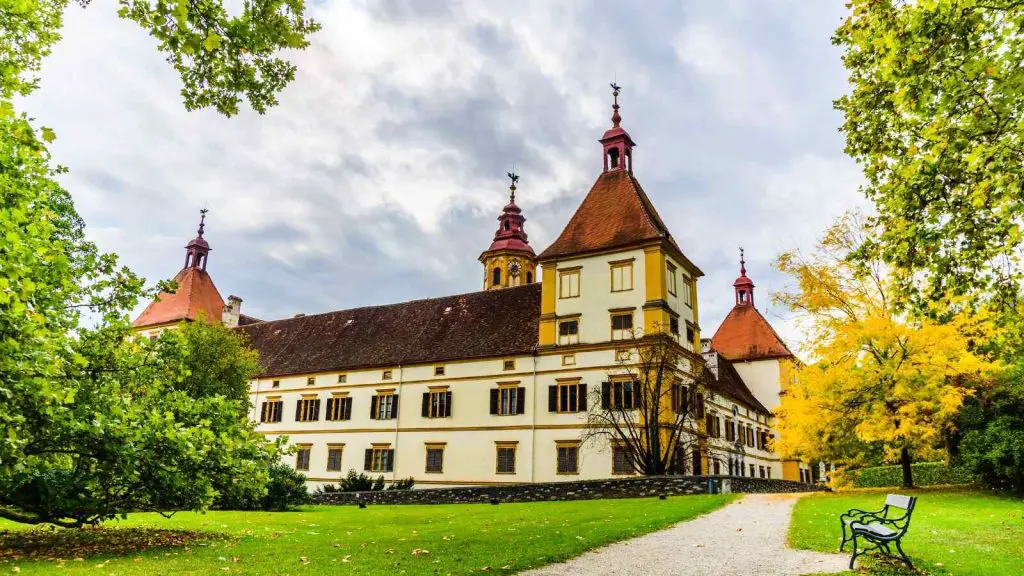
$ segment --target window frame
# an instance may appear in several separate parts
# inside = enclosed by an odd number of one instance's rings
[[[342,469],[344,448],[345,444],[341,443],[327,444],[328,453],[327,451],[326,470],[328,472],[340,472]],[[335,452],[338,454],[336,467],[332,467],[332,461],[331,463],[332,456]]]
[[[622,443],[612,444],[612,469],[611,473],[613,476],[628,475],[634,475],[637,473],[632,461],[629,457],[627,448]],[[616,453],[624,454],[624,456],[621,460],[626,464],[622,467],[616,466],[619,462],[616,458]]]
[[[579,475],[579,453],[580,443],[577,439],[573,441],[556,441],[556,475]],[[565,451],[565,461],[570,460],[569,454],[572,454],[572,459],[573,469],[569,470],[567,466],[563,471],[563,451]]]
[[[617,410],[625,411],[637,409],[636,388],[639,384],[637,380],[631,376],[626,376],[613,376],[607,381],[608,387],[607,407],[604,406],[604,400],[602,400],[602,409]],[[625,385],[630,384],[629,390],[630,392],[628,406],[626,404]]]
[[[393,370],[391,369],[387,369],[382,371],[382,375],[381,379],[384,380],[392,380],[393,378]]]
[[[503,359],[502,371],[513,371],[516,369],[515,364],[515,359]]]
[[[683,301],[685,305],[692,308],[693,306],[694,279],[685,273],[681,276],[683,277]]]
[[[443,474],[444,466],[444,456],[446,445],[444,442],[427,442],[425,445],[425,462],[424,473],[431,474]],[[431,452],[440,453],[437,469],[431,469]]]
[[[561,366],[576,366],[576,359],[575,354],[563,354],[562,359]]]
[[[445,386],[443,387],[431,387],[424,393],[426,397],[425,402],[425,409],[426,415],[423,415],[421,410],[421,416],[431,419],[446,418],[451,418],[452,393],[449,387]]]
[[[303,395],[297,400],[296,415],[296,422],[312,422],[319,421],[319,403],[320,399],[315,395]]]
[[[309,471],[310,467],[312,447],[312,444],[297,444],[295,467],[296,471]]]
[[[433,376],[437,377],[440,376],[445,376],[446,369],[444,365],[435,365],[434,368],[433,372]]]
[[[576,317],[561,319],[558,322],[558,341],[560,346],[574,345],[579,344],[579,331],[580,317]],[[563,325],[567,326],[571,324],[575,324],[575,331],[571,334],[563,334],[562,327]]]
[[[325,415],[325,421],[330,421],[334,422],[351,420],[352,399],[348,392],[342,393],[334,393],[328,399]]]
[[[306,380],[306,386],[314,386],[316,382],[316,380],[315,376],[308,376]]]
[[[279,397],[265,397],[261,409],[260,424],[281,423],[283,416],[283,399]],[[270,416],[276,415],[276,419],[267,417],[269,412]],[[268,405],[273,406],[268,409]]]
[[[632,291],[634,288],[634,266],[633,268],[634,259],[624,260],[609,262],[610,272],[610,291],[614,293]],[[619,279],[619,287],[616,289],[616,280],[617,274]]]
[[[558,299],[570,299],[580,297],[581,289],[581,271],[582,267],[576,267],[574,268],[562,269],[558,270]],[[568,284],[565,283],[568,279]]]
[[[339,384],[343,384],[347,383],[347,374],[338,374],[337,379],[337,383]]]
[[[514,383],[498,383],[497,389],[497,403],[496,412],[492,415],[501,416],[512,416],[521,415],[518,409],[520,403],[519,398],[519,394],[525,394],[525,387],[520,386],[519,382]],[[525,414],[525,395],[523,402]]]
[[[398,408],[398,393],[394,390],[377,390],[371,400],[371,420],[392,420],[397,418]],[[387,398],[387,408],[385,411],[385,402],[382,401]]]
[[[496,451],[495,453],[496,457],[495,466],[496,474],[505,475],[512,475],[516,474],[517,460],[518,442],[512,441],[496,441],[495,444]],[[501,455],[502,450],[511,450],[511,470],[502,470],[501,466],[502,462]]]
[[[678,287],[677,284],[677,268],[672,262],[666,262],[666,287],[669,294],[673,296],[677,296]]]
[[[587,387],[580,377],[568,379],[556,380],[556,384],[551,386],[555,391],[555,408],[554,413],[562,414],[573,413],[578,413],[586,410],[587,402],[586,396],[587,392]],[[571,391],[575,391],[575,397]],[[565,407],[563,410],[563,403]]]
[[[394,468],[394,450],[390,444],[371,444],[371,448],[367,449],[371,452],[370,467],[367,469],[364,461],[364,471],[378,473],[384,473],[393,472]]]
[[[631,338],[634,324],[634,314],[631,309],[630,311],[620,311],[610,312],[610,332],[612,341],[623,341]],[[628,328],[615,328],[616,319],[623,319],[628,317]]]

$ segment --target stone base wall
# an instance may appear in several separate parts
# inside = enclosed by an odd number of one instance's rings
[[[396,491],[316,493],[312,495],[312,502],[318,504],[348,505],[361,503],[374,504],[449,504],[503,502],[528,502],[651,497],[663,495],[668,496],[713,493],[789,493],[821,491],[824,487],[785,480],[719,476],[659,476],[565,482],[465,487],[419,489]]]

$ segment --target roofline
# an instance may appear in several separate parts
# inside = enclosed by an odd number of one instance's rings
[[[473,356],[465,356],[446,358],[438,358],[407,363],[387,364],[364,364],[334,368],[302,371],[273,373],[259,373],[254,378],[267,378],[319,374],[365,370],[376,368],[394,368],[423,366],[436,364],[440,362],[461,361],[474,361],[492,359],[501,359],[520,356],[536,356],[536,345],[531,350],[506,354]],[[374,383],[371,385],[383,385],[380,383]],[[388,384],[387,380],[383,384]],[[397,383],[401,381],[393,381]]]
[[[628,248],[640,248],[662,244],[688,268],[695,277],[704,277],[703,271],[697,266],[669,241],[670,235],[660,237],[647,240],[628,242],[596,249],[551,256],[544,256],[544,251],[537,258],[537,263],[541,264],[558,261],[618,252]]]

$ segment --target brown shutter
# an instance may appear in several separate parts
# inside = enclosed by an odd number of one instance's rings
[[[296,404],[296,411],[295,420],[296,422],[300,421],[301,407],[302,401],[297,399]]]
[[[373,451],[372,449],[366,449],[364,459],[364,470],[368,471],[371,470],[372,465]]]
[[[557,412],[557,385],[549,386],[548,402],[548,406],[549,412]]]
[[[498,415],[498,403],[499,389],[495,388],[490,390],[490,415]]]
[[[524,414],[525,410],[525,387],[518,387],[517,397],[516,414]]]
[[[375,395],[371,398],[370,417],[372,419],[377,419],[377,409],[378,405],[379,397]]]
[[[445,410],[444,417],[451,417],[452,405],[452,391],[445,391]]]
[[[580,384],[578,389],[579,397],[579,406],[581,411],[587,411],[587,384]]]
[[[387,449],[387,463],[385,472],[392,472],[394,468],[394,449]]]
[[[601,395],[601,409],[610,409],[611,405],[611,382],[602,382]]]
[[[342,399],[344,415],[343,420],[350,420],[351,418],[352,399],[350,397]]]
[[[320,409],[321,405],[321,399],[317,398],[314,403],[314,412],[312,420],[317,421],[319,420]]]
[[[398,416],[399,404],[399,396],[395,394],[394,398],[393,409],[393,418],[397,418]]]
[[[424,392],[422,398],[421,416],[425,418],[429,416],[429,412],[430,394],[429,392]]]

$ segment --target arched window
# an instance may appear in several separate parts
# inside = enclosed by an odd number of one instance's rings
[[[608,151],[609,163],[609,167],[612,169],[618,168],[619,164],[619,150],[616,148],[612,148]]]
[[[493,269],[492,276],[492,286],[499,286],[501,282],[501,269],[497,267]]]
[[[510,230],[510,222],[507,220],[505,220],[503,226],[504,230]]]
[[[747,294],[745,290],[741,290],[738,292],[739,298],[739,303],[745,303],[747,300]]]
[[[530,271],[526,272],[526,282],[527,284],[532,283],[532,272],[528,272]]]

